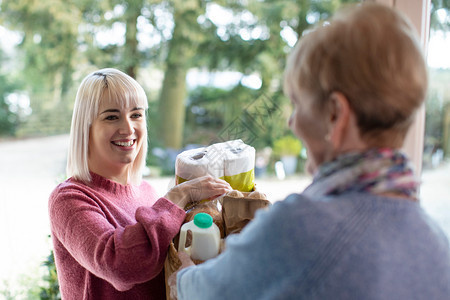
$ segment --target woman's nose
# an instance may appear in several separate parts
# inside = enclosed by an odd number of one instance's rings
[[[289,117],[287,123],[288,127],[292,129],[292,126],[294,118],[294,111]]]
[[[125,135],[129,135],[134,133],[134,129],[132,120],[125,118],[121,123],[121,125],[119,129],[119,133]]]

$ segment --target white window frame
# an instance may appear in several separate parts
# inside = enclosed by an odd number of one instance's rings
[[[394,7],[409,17],[414,26],[415,26],[420,37],[425,54],[427,53],[430,27],[430,18],[431,0],[365,0],[385,4],[389,6]],[[414,122],[408,133],[404,144],[403,149],[409,157],[414,165],[418,175],[420,175],[422,170],[422,162],[424,142],[425,124],[425,107],[423,104],[418,112]]]

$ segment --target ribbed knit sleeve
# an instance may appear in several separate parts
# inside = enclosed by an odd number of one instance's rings
[[[63,184],[55,190],[50,198],[49,206],[52,234],[64,250],[56,248],[55,254],[62,272],[76,272],[70,259],[64,259],[66,250],[81,267],[111,284],[119,291],[128,290],[137,284],[151,280],[161,272],[170,241],[178,232],[185,215],[184,211],[165,198],[154,199],[155,195],[154,191],[145,185],[141,188],[120,186],[106,182],[93,182],[98,186],[94,188],[72,183]],[[63,279],[72,277],[61,275]]]

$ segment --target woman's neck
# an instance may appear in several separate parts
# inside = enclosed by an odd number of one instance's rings
[[[129,167],[117,169],[93,168],[89,167],[90,171],[99,175],[105,178],[123,185],[126,185],[130,183],[129,180]]]

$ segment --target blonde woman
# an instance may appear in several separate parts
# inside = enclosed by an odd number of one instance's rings
[[[49,199],[49,211],[55,258],[62,299],[165,299],[165,286],[163,272],[163,264],[170,241],[177,234],[185,216],[184,208],[187,203],[220,195],[231,189],[228,183],[208,177],[199,178],[174,187],[162,199],[157,196],[154,188],[141,178],[147,152],[147,127],[146,122],[147,98],[141,86],[131,77],[116,69],[102,69],[87,76],[82,82],[77,93],[73,114],[67,168],[68,180],[56,187]]]
[[[293,112],[289,120],[289,126],[307,149],[309,170],[314,176],[312,184],[303,191],[273,205],[270,210],[259,213],[240,235],[231,236],[227,241],[226,250],[216,258],[197,266],[191,266],[178,272],[178,299],[267,299],[448,299],[450,294],[450,253],[448,239],[418,204],[418,181],[405,155],[399,151],[415,113],[424,100],[427,87],[426,67],[419,42],[412,26],[399,12],[380,4],[365,3],[340,11],[327,23],[314,29],[301,38],[289,57],[285,74],[286,92],[293,104]],[[185,266],[192,264],[188,258],[180,254]]]

